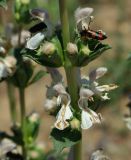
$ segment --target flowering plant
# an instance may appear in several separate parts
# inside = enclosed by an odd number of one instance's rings
[[[6,46],[4,49],[4,42],[0,47],[0,81],[6,80],[8,88],[13,125],[11,129],[13,133],[13,136],[4,133],[2,136],[8,138],[16,144],[10,144],[11,147],[1,156],[9,157],[14,156],[19,156],[24,160],[33,158],[31,153],[35,150],[40,155],[42,154],[36,146],[35,148],[35,141],[39,131],[40,119],[38,114],[34,112],[27,116],[26,114],[25,95],[25,89],[30,85],[36,82],[49,72],[52,78],[52,82],[50,86],[47,86],[46,98],[44,105],[45,110],[51,115],[57,117],[51,131],[51,138],[54,144],[54,148],[58,153],[67,147],[73,147],[73,160],[80,160],[82,151],[81,150],[82,129],[88,129],[96,123],[101,123],[103,118],[100,113],[97,113],[97,107],[95,109],[91,106],[97,106],[98,101],[109,100],[108,92],[118,87],[113,84],[105,85],[101,85],[96,81],[100,78],[107,72],[107,68],[103,67],[100,67],[90,72],[88,76],[81,76],[80,69],[88,64],[97,58],[107,50],[111,48],[108,44],[103,44],[101,41],[107,38],[106,33],[101,30],[96,31],[91,29],[90,25],[93,20],[93,16],[91,16],[93,9],[88,7],[75,9],[74,17],[75,21],[74,32],[74,38],[70,38],[67,7],[67,0],[59,0],[60,18],[60,25],[53,25],[48,12],[46,10],[37,8],[33,9],[30,8],[31,0],[15,0],[14,7],[14,16],[18,26],[18,35],[9,34],[11,35],[9,42],[10,46],[6,54]],[[13,93],[15,87],[17,87],[19,91],[20,103],[20,111],[21,115],[20,124],[16,123],[17,117],[15,101],[15,97]],[[34,74],[36,63],[46,67],[46,71],[41,70]],[[67,85],[64,79],[60,73],[56,68],[58,68],[63,67],[66,73]],[[26,23],[30,23],[33,21],[35,24],[29,28],[29,31],[25,31],[23,27]],[[16,154],[12,151],[20,145],[22,149],[21,153]],[[5,1],[3,0],[0,5],[5,7]],[[2,146],[5,144],[2,141]],[[11,153],[8,156],[7,153]]]

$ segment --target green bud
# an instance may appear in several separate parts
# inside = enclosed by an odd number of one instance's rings
[[[76,54],[77,52],[78,54],[78,49],[76,44],[69,42],[67,45],[67,52],[72,55]]]
[[[81,53],[87,55],[89,55],[90,51],[90,48],[89,50],[88,46],[83,45],[81,48]]]
[[[53,54],[56,50],[56,48],[54,44],[50,42],[45,42],[42,47],[43,48],[41,48],[43,53],[47,55],[49,55]]]
[[[76,129],[79,130],[80,128],[80,122],[77,118],[73,118],[73,119],[70,123],[72,129]]]
[[[30,0],[21,0],[21,3],[26,5],[27,4],[31,3],[30,2]]]

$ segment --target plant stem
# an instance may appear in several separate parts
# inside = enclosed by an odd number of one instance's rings
[[[69,27],[68,15],[67,8],[67,0],[59,0],[59,4],[60,16],[62,28],[62,33],[63,39],[64,49],[65,49],[67,44],[70,40]]]
[[[26,115],[25,100],[25,89],[21,87],[20,86],[19,91],[20,103],[20,107],[21,121],[21,125],[22,135],[23,139],[22,152],[24,159],[25,160],[27,160],[27,152],[26,147],[24,139],[25,140],[24,136],[25,138],[25,121]]]
[[[78,105],[77,100],[78,102],[78,96],[79,86],[78,82],[80,74],[79,73],[79,69],[75,67],[74,67],[71,65],[66,65],[68,63],[65,63],[65,70],[67,79],[68,90],[71,97],[71,104],[73,108],[77,111],[79,111]],[[66,49],[67,44],[70,40],[69,25],[68,17],[67,6],[67,0],[59,0],[60,15],[62,28],[62,32],[64,48],[64,52]],[[82,160],[81,153],[82,149],[81,146],[82,146],[80,141],[79,143],[74,146],[73,149],[73,159],[71,160]],[[66,54],[65,56],[64,54],[65,58],[65,62],[67,59]]]
[[[15,89],[13,85],[8,81],[7,82],[7,88],[8,92],[7,90],[8,95],[10,110],[11,120],[14,126],[16,124],[17,116],[16,106],[15,99],[15,94],[14,89]]]

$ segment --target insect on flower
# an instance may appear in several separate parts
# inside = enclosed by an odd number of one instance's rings
[[[89,38],[95,39],[98,40],[103,40],[107,38],[107,37],[106,33],[101,30],[96,31],[91,29],[90,30],[90,25],[94,18],[95,17],[89,15],[94,11],[92,10],[94,9],[90,8],[86,7],[88,8],[81,8],[83,9],[78,8],[75,13],[76,22],[77,24],[78,31],[81,37],[81,39],[85,41],[86,40]]]
[[[103,40],[107,38],[107,36],[105,32],[101,30],[95,31],[91,29],[90,28],[90,24],[92,21],[93,17],[91,15],[90,17],[90,21],[89,22],[88,27],[87,29],[84,25],[82,28],[84,28],[80,31],[80,35],[83,40],[88,40],[86,39],[90,38],[98,40]]]

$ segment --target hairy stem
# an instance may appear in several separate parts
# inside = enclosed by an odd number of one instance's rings
[[[71,66],[73,65],[67,65],[72,63],[68,61],[70,60],[66,57],[65,53],[64,53],[65,59],[66,62],[66,59],[69,63],[68,64],[65,62],[65,69],[67,80],[68,90],[71,97],[71,104],[74,109],[78,111],[79,111],[78,104],[77,105],[78,97],[79,86],[78,84],[79,76],[81,76],[77,73],[79,73],[79,69],[75,67]],[[67,4],[67,0],[59,0],[60,15],[62,28],[62,32],[64,48],[64,50],[65,52],[67,44],[70,40],[69,25],[68,17]],[[73,149],[73,159],[71,160],[82,160],[81,157],[81,142],[80,142],[74,146]]]
[[[16,124],[17,118],[17,114],[16,105],[15,100],[16,102],[15,95],[14,89],[15,89],[13,85],[8,81],[7,82],[7,90],[9,102],[10,110],[11,120],[14,126]]]
[[[23,139],[22,152],[24,159],[25,160],[27,160],[27,152],[26,147],[25,140],[24,136],[25,138],[25,121],[26,115],[25,100],[25,89],[21,87],[20,89],[19,87],[19,91],[20,103],[20,107],[21,121],[21,127]]]

